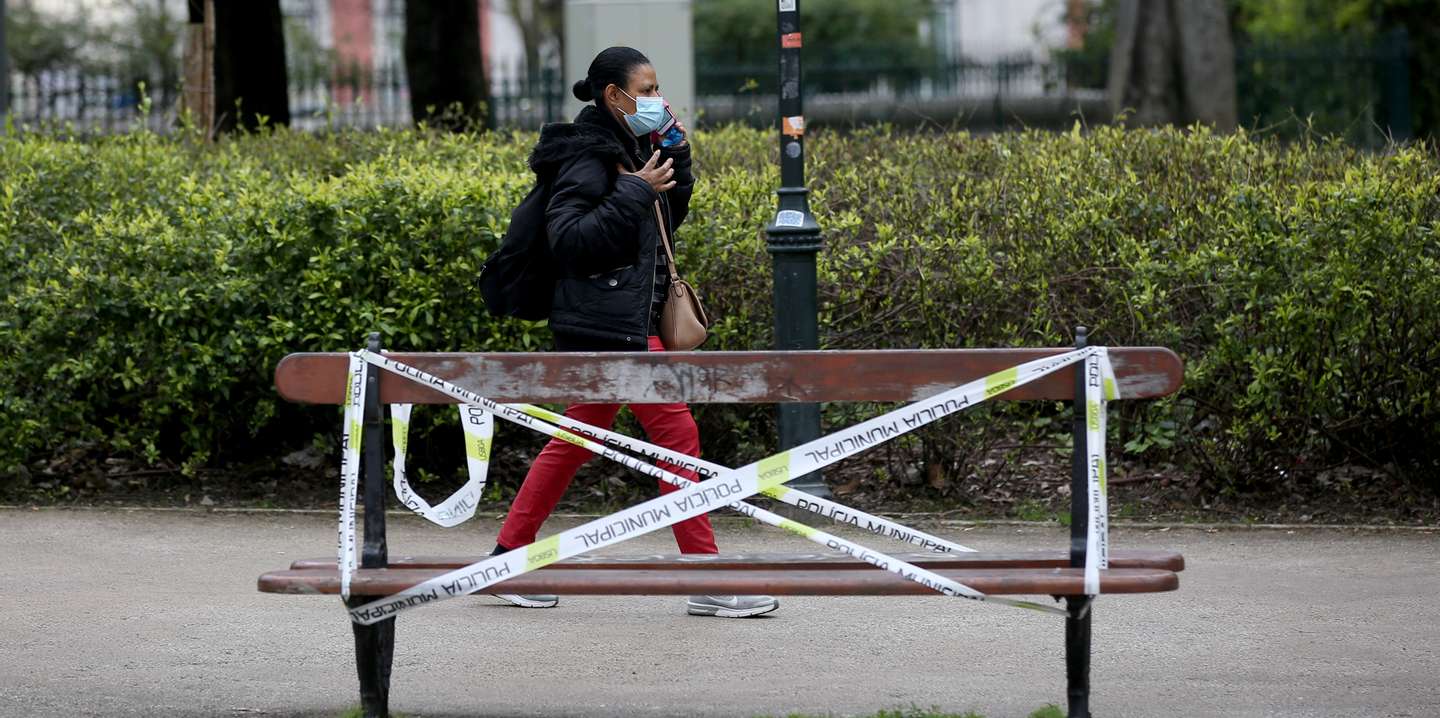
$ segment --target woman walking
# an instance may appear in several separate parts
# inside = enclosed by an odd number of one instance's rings
[[[549,323],[558,351],[664,351],[657,330],[670,279],[658,222],[665,221],[668,236],[685,220],[694,186],[689,142],[681,123],[662,140],[658,134],[668,116],[654,67],[646,56],[631,47],[611,47],[599,53],[573,91],[576,98],[589,103],[572,122],[546,125],[529,161],[538,178],[551,184],[544,220],[550,248],[558,269]],[[503,552],[532,543],[579,468],[593,456],[588,450],[557,439],[549,442],[534,461],[501,528],[495,551]],[[690,456],[700,456],[698,430],[686,403],[629,405],[652,442]],[[691,596],[686,605],[689,614],[729,617],[753,616],[778,609],[778,600],[768,596]],[[674,524],[671,528],[681,553],[718,554],[709,519],[703,515]],[[608,429],[621,407],[617,404],[574,404],[565,410],[566,417]],[[559,602],[555,595],[500,595],[502,599],[523,607],[553,607]],[[696,474],[663,462],[659,467],[694,481]],[[676,489],[661,481],[662,494]]]

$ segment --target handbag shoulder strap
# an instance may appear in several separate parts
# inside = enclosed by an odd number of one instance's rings
[[[657,225],[661,235],[663,245],[667,256],[669,272],[672,283],[680,280],[673,255],[659,200],[654,201],[654,207],[657,220]]]

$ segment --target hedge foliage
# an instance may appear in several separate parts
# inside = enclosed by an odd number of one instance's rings
[[[1440,160],[1424,145],[1364,155],[1337,143],[1282,144],[1197,130],[906,134],[881,128],[846,134],[816,133],[807,147],[813,206],[827,237],[821,263],[823,345],[829,348],[1065,345],[1077,323],[1089,326],[1096,342],[1171,346],[1187,360],[1186,388],[1175,400],[1116,405],[1116,443],[1131,460],[1178,463],[1222,491],[1271,480],[1279,473],[1350,464],[1382,469],[1400,478],[1440,474],[1440,238]],[[524,164],[533,134],[442,135],[420,131],[311,135],[280,131],[205,146],[143,133],[89,141],[56,136],[0,136],[0,376],[0,474],[11,475],[74,447],[189,470],[283,453],[334,438],[339,421],[326,412],[279,402],[270,383],[273,366],[286,352],[354,349],[376,328],[396,350],[535,350],[549,345],[544,325],[494,320],[483,311],[474,278],[531,181]],[[767,348],[771,322],[769,261],[760,231],[773,211],[777,173],[773,133],[728,127],[696,136],[699,185],[689,223],[679,232],[681,262],[720,319],[710,349]],[[766,452],[774,427],[764,408],[711,407],[699,413],[710,457],[741,462]],[[978,431],[969,425],[911,440],[888,455],[901,466],[959,472]],[[1059,426],[1062,408],[996,414],[1032,427]],[[860,409],[832,406],[827,419],[846,422]]]

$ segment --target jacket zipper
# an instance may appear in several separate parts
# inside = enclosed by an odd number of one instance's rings
[[[661,248],[657,240],[650,262],[649,269],[648,294],[649,298],[647,306],[647,310],[644,320],[646,333],[648,336],[652,319],[655,315],[656,309],[655,295],[656,269]],[[667,196],[662,193],[657,193],[663,209],[661,219],[667,224],[667,229],[663,230],[657,225],[657,232],[668,231],[669,205]],[[660,327],[656,326],[653,328],[658,332]],[[636,160],[640,159],[637,152]]]
[[[660,248],[657,243],[655,251],[652,255],[648,273],[649,277],[648,286],[648,297],[647,310],[644,318],[645,326],[645,331],[648,338],[651,327],[651,323],[656,311],[655,300],[656,263],[658,260],[658,252]],[[658,335],[659,326],[654,327]]]

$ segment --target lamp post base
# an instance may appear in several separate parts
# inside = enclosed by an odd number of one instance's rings
[[[772,226],[768,230],[768,247],[773,259],[775,327],[775,349],[783,351],[818,349],[816,255],[821,243],[819,230],[802,204],[798,212],[804,219],[804,226],[795,229]],[[779,404],[778,409],[779,449],[788,449],[821,437],[820,408],[818,404]],[[788,486],[820,497],[829,498],[830,493],[819,471],[793,479]]]

